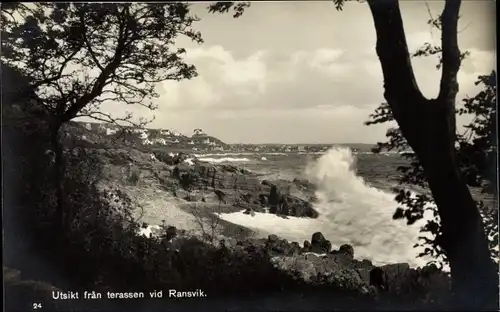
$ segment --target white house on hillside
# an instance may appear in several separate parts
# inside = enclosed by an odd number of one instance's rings
[[[111,135],[115,134],[118,130],[116,129],[106,128],[106,135]]]
[[[159,139],[155,139],[152,141],[156,144],[160,144],[165,145],[167,144],[166,140],[162,138],[157,138]]]
[[[205,134],[202,129],[198,128],[193,130],[195,136],[196,135],[205,135]]]

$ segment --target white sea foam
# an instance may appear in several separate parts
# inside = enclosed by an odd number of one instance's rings
[[[232,152],[214,153],[194,154],[194,156],[199,157],[208,157],[219,156],[217,157],[226,156],[242,156],[263,155],[283,156],[287,156],[289,155],[288,153],[278,152],[259,152],[255,151],[257,152]]]
[[[404,220],[393,220],[392,216],[397,205],[394,199],[394,195],[367,185],[363,179],[355,174],[355,159],[349,149],[333,147],[326,154],[311,162],[307,168],[305,174],[307,178],[318,186],[317,196],[319,200],[315,207],[321,215],[318,219],[295,218],[284,219],[274,215],[259,213],[252,217],[241,212],[225,214],[221,214],[221,219],[255,229],[262,234],[272,233],[292,241],[299,241],[310,240],[313,232],[321,231],[336,249],[343,244],[350,244],[354,247],[356,258],[369,259],[376,264],[407,262],[412,266],[422,266],[429,260],[415,257],[421,251],[412,247],[416,243],[422,220],[409,227]]]
[[[197,160],[213,163],[232,162],[248,162],[251,160],[247,158],[237,158],[227,157],[217,158],[205,157],[201,157]]]
[[[257,154],[253,152],[225,152],[223,153],[213,153],[195,154],[193,155],[199,158],[201,157],[224,156],[247,156]]]

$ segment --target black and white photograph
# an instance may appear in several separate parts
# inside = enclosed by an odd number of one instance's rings
[[[1,4],[1,49],[3,269],[5,311],[357,311],[446,310],[497,311],[499,307],[499,268],[496,34],[496,2],[491,0],[348,0],[308,1],[196,2],[10,2]]]

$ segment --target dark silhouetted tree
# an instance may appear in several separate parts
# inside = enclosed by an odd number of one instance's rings
[[[472,117],[472,121],[465,127],[466,131],[462,134],[457,130],[456,145],[460,168],[468,186],[483,188],[481,192],[493,194],[496,189],[496,178],[495,174],[496,160],[495,126],[496,114],[496,73],[492,72],[488,75],[479,76],[476,85],[480,85],[485,88],[471,98],[462,99],[465,105],[456,110],[456,114],[466,114]],[[403,207],[398,208],[394,215],[395,219],[404,218],[411,224],[422,218],[425,210],[432,211],[435,220],[430,220],[421,231],[431,234],[431,238],[424,236],[419,238],[424,242],[416,245],[426,247],[422,255],[427,255],[436,260],[430,262],[447,262],[446,255],[437,243],[434,238],[440,234],[439,217],[436,206],[430,194],[424,192],[428,186],[423,170],[422,165],[397,126],[388,130],[386,134],[389,141],[385,142],[379,142],[373,151],[377,153],[383,151],[397,151],[408,160],[408,165],[402,165],[397,168],[401,175],[399,186],[394,189],[397,194],[396,199]],[[484,207],[483,201],[476,201],[485,224],[487,234],[490,239],[490,250],[493,259],[498,256],[498,221],[493,207]],[[394,120],[387,103],[382,103],[370,116],[370,120],[365,123],[368,125],[386,123]],[[436,55],[439,56],[441,52],[441,47],[430,43],[426,43],[411,55],[417,57]],[[434,28],[441,29],[441,17],[433,18],[429,9],[430,18],[427,23]],[[420,190],[420,194],[414,195],[410,189],[415,187]],[[470,52],[466,51],[460,54],[462,59],[468,56]],[[435,68],[440,69],[442,64],[441,57]]]
[[[396,120],[398,127],[388,131],[389,142],[379,147],[406,146],[414,153],[413,162],[404,170],[411,171],[403,182],[429,188],[436,207],[440,223],[430,221],[424,230],[437,234],[433,243],[436,248],[440,248],[450,265],[453,291],[456,296],[455,303],[461,308],[496,308],[498,300],[498,281],[497,268],[491,258],[484,224],[477,205],[472,196],[467,184],[491,163],[496,152],[491,147],[496,144],[491,138],[494,131],[482,136],[492,122],[472,122],[470,129],[478,135],[490,139],[479,139],[471,143],[468,137],[457,136],[455,103],[458,90],[457,74],[464,54],[458,49],[457,30],[461,0],[447,0],[441,16],[432,22],[442,30],[441,47],[426,46],[420,53],[425,54],[441,54],[440,62],[441,78],[439,96],[433,100],[425,98],[417,85],[411,62],[398,0],[367,0],[374,22],[377,38],[376,51],[381,63],[384,80],[384,96],[387,102],[383,104],[372,114],[370,124]],[[395,213],[394,218],[406,217],[411,224],[422,217],[423,211],[431,200],[429,194],[421,194],[411,200],[411,193],[402,189],[396,200],[413,208],[405,210],[401,209]],[[472,112],[479,115],[495,114],[491,104],[492,95],[496,93],[491,83],[494,72],[490,78],[480,77],[481,82],[488,79],[487,90],[478,95],[482,104],[476,105],[479,99],[469,101],[466,108],[458,113]],[[477,155],[476,165],[469,166],[469,172],[460,169],[473,154]],[[335,4],[340,11],[345,1],[335,0]],[[490,149],[479,151],[476,147],[489,145]],[[486,109],[478,108],[484,105],[491,108]],[[458,154],[456,146],[460,147]]]
[[[63,124],[77,117],[89,117],[100,121],[118,124],[144,125],[147,121],[143,119],[134,120],[132,114],[126,113],[122,116],[113,116],[100,109],[103,102],[113,102],[125,105],[140,105],[152,110],[156,108],[153,99],[158,97],[154,87],[161,81],[190,79],[197,75],[195,67],[183,61],[184,49],[175,47],[177,37],[184,36],[197,43],[203,43],[201,33],[192,28],[199,18],[190,12],[190,4],[176,3],[37,3],[29,4],[17,3],[2,5],[1,12],[2,32],[1,61],[30,79],[26,92],[45,112],[43,120],[49,127],[56,160],[56,170],[55,177],[59,182],[57,213],[62,229],[67,222],[64,218],[62,177],[64,173],[63,150],[59,133]],[[248,4],[215,4],[208,5],[209,12],[225,12],[233,8],[239,17]]]

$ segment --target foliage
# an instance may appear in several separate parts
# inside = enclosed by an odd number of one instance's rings
[[[140,128],[148,122],[144,119],[135,122],[131,113],[127,112],[122,116],[113,116],[101,110],[101,104],[108,102],[123,105],[135,104],[154,110],[156,106],[153,100],[159,96],[155,90],[158,83],[168,80],[178,81],[195,77],[197,73],[195,66],[185,63],[182,57],[186,51],[182,48],[174,48],[177,38],[183,36],[199,44],[203,42],[201,34],[191,26],[200,19],[190,12],[190,4],[177,2],[163,4],[129,3],[15,3],[2,5],[0,18],[2,23],[1,61],[22,77],[27,77],[24,84],[10,100],[16,102],[22,97],[25,102],[32,103],[42,112],[36,117],[41,121],[49,123],[55,160],[53,171],[55,194],[61,229],[67,224],[63,207],[63,195],[64,191],[63,177],[65,169],[59,130],[63,124],[77,117],[85,117],[122,126],[127,123]],[[233,6],[221,6],[216,3],[209,7],[210,12],[223,13]],[[237,4],[234,8],[240,16],[247,5]],[[128,128],[122,127],[121,136]]]
[[[178,3],[160,4],[124,3],[37,3],[28,6],[12,7],[12,11],[24,17],[19,20],[7,17],[3,9],[2,19],[6,26],[2,30],[2,61],[18,70],[23,75],[31,78],[30,86],[35,92],[35,98],[51,117],[62,123],[77,117],[90,117],[97,120],[118,123],[129,122],[133,119],[130,113],[120,117],[114,117],[99,110],[100,104],[109,101],[125,104],[136,104],[152,109],[156,108],[152,100],[159,96],[155,91],[156,84],[161,81],[189,79],[196,76],[195,66],[184,63],[182,56],[186,50],[174,47],[175,40],[182,35],[198,43],[202,43],[201,34],[191,27],[200,19],[190,13],[188,4]]]
[[[174,47],[176,40],[183,36],[199,44],[203,42],[200,32],[195,30],[192,25],[201,19],[190,12],[191,4],[176,2],[170,3],[38,3],[29,4],[17,3],[2,4],[0,17],[2,25],[2,62],[13,67],[23,76],[30,77],[26,89],[31,90],[30,95],[44,110],[45,116],[56,123],[61,124],[77,117],[87,117],[100,121],[121,125],[144,126],[148,121],[144,119],[134,120],[131,113],[127,112],[122,116],[114,116],[99,109],[103,102],[140,105],[154,111],[157,106],[153,100],[158,97],[155,86],[161,81],[190,79],[197,76],[196,68],[182,59],[186,49]],[[233,8],[235,18],[241,16],[250,3],[217,2],[206,6],[210,13],[224,13]]]
[[[224,2],[218,2],[208,5],[208,11],[211,13],[227,13],[232,8],[234,12],[233,15],[234,18],[237,18],[241,16],[246,8],[250,7],[250,2],[233,2],[228,1]]]
[[[464,107],[457,109],[456,113],[460,115],[467,114],[473,116],[473,120],[467,125],[465,133],[457,133],[456,140],[456,150],[462,174],[469,186],[482,188],[482,192],[493,192],[496,188],[496,144],[495,140],[496,102],[496,72],[487,75],[479,76],[476,85],[481,85],[485,88],[473,97],[464,99]],[[430,262],[447,263],[446,256],[438,244],[441,233],[440,231],[439,218],[432,196],[428,191],[428,186],[422,165],[415,154],[411,149],[398,127],[392,127],[386,132],[387,142],[379,142],[373,151],[378,153],[384,150],[389,151],[397,151],[408,161],[408,165],[399,166],[397,170],[402,174],[399,180],[399,186],[394,189],[396,195],[395,200],[401,205],[393,215],[393,219],[406,219],[408,224],[412,224],[423,218],[426,210],[434,217],[421,228],[420,242],[414,246],[424,247],[424,252],[419,256],[430,256],[435,260]],[[497,253],[494,249],[498,247],[498,221],[495,216],[497,212],[491,209],[487,209],[482,201],[476,201],[485,222],[487,234],[491,237],[490,248],[493,258]],[[388,103],[382,103],[371,115],[365,125],[381,124],[395,121]],[[415,57],[441,54],[441,48],[426,42],[423,47],[411,55]],[[440,30],[441,21],[440,17],[434,19],[431,15],[428,24]],[[461,53],[461,58],[465,59],[469,55],[468,51]],[[437,67],[439,69],[442,61],[440,57]]]
[[[25,220],[18,229],[25,233],[23,243],[30,242],[20,250],[20,241],[14,242],[12,235],[8,235],[6,241],[7,250],[18,248],[17,254],[10,253],[6,264],[19,269],[29,278],[44,280],[58,287],[66,287],[76,291],[90,288],[98,290],[130,291],[130,285],[139,290],[175,288],[179,290],[193,288],[210,289],[212,295],[236,291],[273,289],[287,282],[286,275],[273,268],[267,256],[256,251],[249,251],[236,253],[207,244],[195,238],[175,237],[175,228],[164,223],[159,237],[147,238],[137,235],[140,225],[132,218],[132,211],[135,207],[134,201],[118,189],[105,190],[99,187],[102,163],[89,150],[77,149],[67,155],[67,168],[64,181],[66,185],[65,204],[71,207],[72,229],[60,244],[55,243],[55,237],[59,235],[52,227],[50,212],[55,204],[48,195],[54,192],[52,182],[45,177],[50,171],[50,162],[35,152],[42,152],[49,144],[46,134],[37,131],[25,136],[21,149],[25,142],[34,142],[28,146],[32,153],[26,155],[22,166],[16,166],[17,169],[30,168],[21,172],[21,181],[28,181],[17,196],[21,207],[15,216],[8,219]],[[56,279],[54,273],[35,265],[36,261],[59,264],[61,280]],[[36,252],[38,257],[27,257],[30,252]],[[128,279],[122,279],[125,271]],[[13,233],[14,229],[9,228],[9,233]],[[7,216],[14,211],[9,209]],[[235,280],[239,286],[235,288]]]

